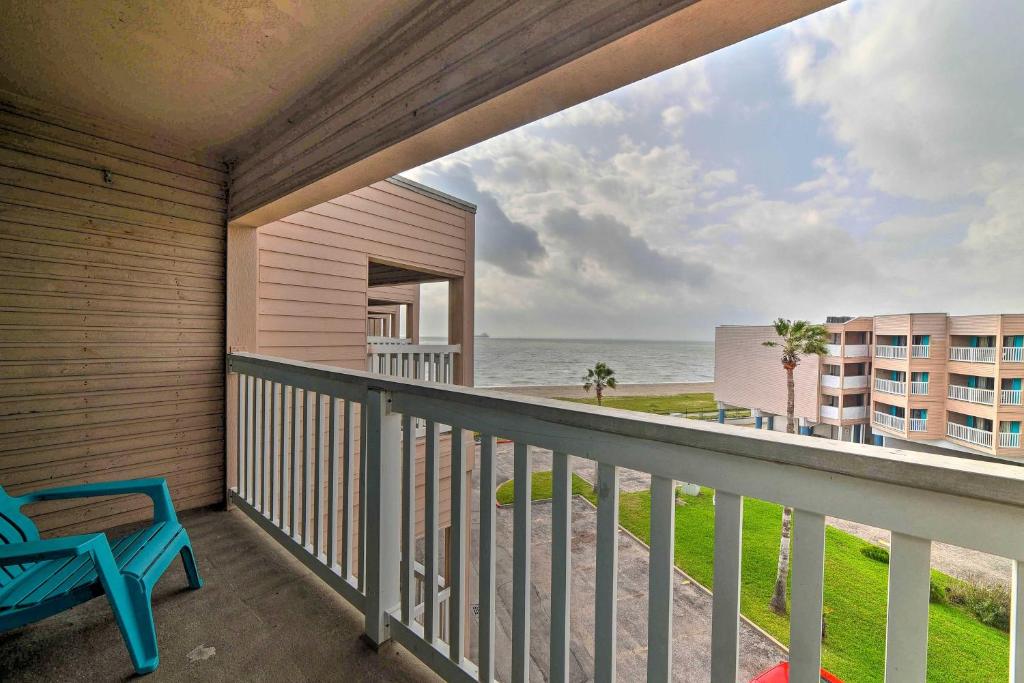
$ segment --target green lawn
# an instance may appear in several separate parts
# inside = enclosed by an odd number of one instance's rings
[[[712,393],[696,393],[661,396],[616,397],[613,392],[603,398],[603,406],[608,407],[666,415],[672,413],[695,413],[706,412],[708,419],[717,418],[717,406]],[[726,412],[728,417],[744,417],[749,416],[749,411],[741,409],[731,409]],[[595,398],[566,398],[561,400],[596,405]]]
[[[532,478],[531,500],[547,500],[552,498],[552,471],[542,471],[533,473]],[[592,488],[588,482],[577,475],[572,474],[572,486],[573,494],[583,495],[596,505],[596,497]],[[510,505],[514,500],[514,481],[510,480],[499,485],[496,491],[497,502],[502,505]]]
[[[827,526],[824,603],[829,633],[823,645],[823,665],[847,682],[880,681],[883,677],[888,565],[865,557],[860,550],[870,544],[852,535]],[[953,606],[932,604],[930,608],[929,643],[929,681],[975,681],[1008,680],[1008,634],[984,625],[967,612]],[[781,506],[747,498],[744,508],[741,608],[744,614],[779,640],[789,643],[789,619],[773,614],[768,605],[773,586],[781,522]],[[685,497],[686,504],[676,508],[676,564],[702,585],[713,588],[714,509],[711,490],[703,488],[700,497]],[[645,491],[620,494],[620,524],[645,542],[649,542],[650,494]],[[551,497],[551,472],[536,472],[533,476],[533,499]],[[573,490],[594,501],[593,488],[574,474]],[[499,502],[511,503],[514,493],[512,481],[499,487]],[[933,570],[933,580],[942,587],[955,580]]]

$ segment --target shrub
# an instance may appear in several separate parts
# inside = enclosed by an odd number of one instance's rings
[[[930,581],[929,590],[929,602],[939,604],[946,604],[947,600],[947,594],[946,590],[938,585],[933,581]]]
[[[886,549],[878,546],[870,545],[861,549],[861,553],[868,558],[885,564],[889,564],[890,558],[889,551]]]
[[[977,582],[966,581],[958,582],[950,587],[947,592],[948,602],[962,607],[971,613],[982,623],[1009,632],[1010,612],[1010,591],[1007,586]]]

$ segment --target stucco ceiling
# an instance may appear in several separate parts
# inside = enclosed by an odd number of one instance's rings
[[[0,0],[0,88],[12,93],[88,115],[193,148],[225,156],[248,135],[387,32],[419,3],[413,0],[270,0],[78,1]]]

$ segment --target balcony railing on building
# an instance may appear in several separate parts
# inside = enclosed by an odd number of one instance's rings
[[[930,354],[930,345],[920,345],[916,344],[911,346],[911,356],[914,358],[929,358]]]
[[[238,423],[230,425],[235,457],[230,478],[232,500],[274,539],[365,615],[365,634],[372,643],[395,640],[447,681],[494,680],[496,617],[496,439],[512,440],[514,469],[528,483],[532,448],[553,450],[551,550],[550,618],[530,623],[532,566],[530,532],[514,534],[511,551],[512,679],[524,680],[530,666],[530,644],[538,635],[549,644],[551,680],[564,680],[569,669],[572,598],[572,458],[580,456],[597,464],[595,600],[593,607],[594,679],[613,681],[617,654],[618,518],[619,468],[651,474],[650,572],[647,578],[647,680],[672,679],[675,518],[674,481],[698,482],[716,490],[710,680],[738,679],[743,497],[779,502],[794,507],[790,653],[791,680],[817,680],[821,659],[825,521],[827,515],[891,530],[885,671],[915,672],[907,680],[924,680],[927,665],[929,549],[934,540],[1009,558],[1024,558],[1024,539],[1015,532],[1024,510],[1024,479],[1011,467],[979,462],[967,470],[946,456],[880,452],[869,456],[858,445],[645,414],[626,415],[612,410],[404,380],[240,353],[228,355],[228,368],[238,388]],[[470,431],[480,434],[479,532],[469,546],[469,490],[463,477],[452,477],[450,491],[440,490],[438,433],[442,424],[452,426],[452,471],[465,471]],[[448,586],[440,586],[438,506],[442,496],[450,497],[452,516]],[[411,434],[414,419],[427,420],[426,460],[418,460]],[[468,659],[468,607],[477,594],[476,662]],[[514,519],[531,520],[531,498],[528,485],[515,501]],[[418,524],[426,529],[422,569],[413,562]],[[1011,619],[1011,652],[1024,647],[1024,632]],[[900,429],[903,419],[875,412],[876,421]],[[441,630],[443,590],[448,589],[447,632]],[[1014,572],[1012,595],[1024,594],[1022,572]],[[421,461],[423,512],[419,520],[417,480]],[[357,421],[365,425],[357,445],[352,436]],[[477,559],[478,574],[467,572],[471,557]],[[530,634],[542,624],[546,633]]]
[[[995,363],[996,359],[996,347],[949,347],[949,360],[963,362]]]
[[[412,344],[412,340],[405,338],[382,336],[367,336],[367,344],[375,346],[393,346],[408,345]]]
[[[390,376],[449,384],[453,382],[454,362],[455,357],[461,350],[460,345],[424,345],[404,343],[386,343],[382,344],[370,343],[367,347],[367,368],[371,372]]]
[[[861,344],[852,345],[848,344],[844,347],[839,344],[827,344],[826,349],[827,355],[835,357],[863,357],[869,355],[869,345]]]
[[[910,393],[913,395],[928,395],[929,391],[929,382],[912,381],[910,384]]]
[[[867,387],[867,376],[863,375],[857,375],[840,377],[839,375],[823,374],[820,381],[823,387],[831,388],[856,389]]]
[[[900,381],[880,378],[876,378],[874,384],[874,388],[878,391],[891,394],[900,395],[905,395],[907,385],[905,381]]]
[[[901,432],[905,431],[905,418],[875,410],[873,414],[873,424]]]
[[[987,405],[994,405],[995,391],[991,389],[985,389],[952,384],[948,386],[948,398],[956,400]]]
[[[1003,389],[1000,393],[1000,399],[1001,405],[1022,405],[1022,390],[1018,389],[1017,390],[1009,389],[1011,390]]]
[[[820,417],[830,419],[845,419],[849,420],[858,419],[864,419],[866,416],[866,406],[846,406],[841,408],[837,406],[822,405],[819,412]]]
[[[875,355],[877,358],[890,359],[907,359],[907,346],[875,345]]]
[[[1020,433],[1000,432],[999,446],[1003,448],[1020,448]]]
[[[927,418],[909,418],[909,432],[922,432],[927,431]]]
[[[949,437],[984,447],[991,447],[993,442],[993,436],[992,432],[952,422],[947,422],[947,434]]]
[[[1002,360],[1005,362],[1014,362],[1019,363],[1024,362],[1024,347],[1003,347],[1002,352]]]

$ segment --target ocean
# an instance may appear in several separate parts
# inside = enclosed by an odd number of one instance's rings
[[[632,384],[714,381],[714,342],[544,339],[479,338],[475,338],[475,384],[479,387],[526,385],[579,385],[587,369],[600,360],[614,369],[617,382]],[[438,342],[424,338],[423,343]]]

